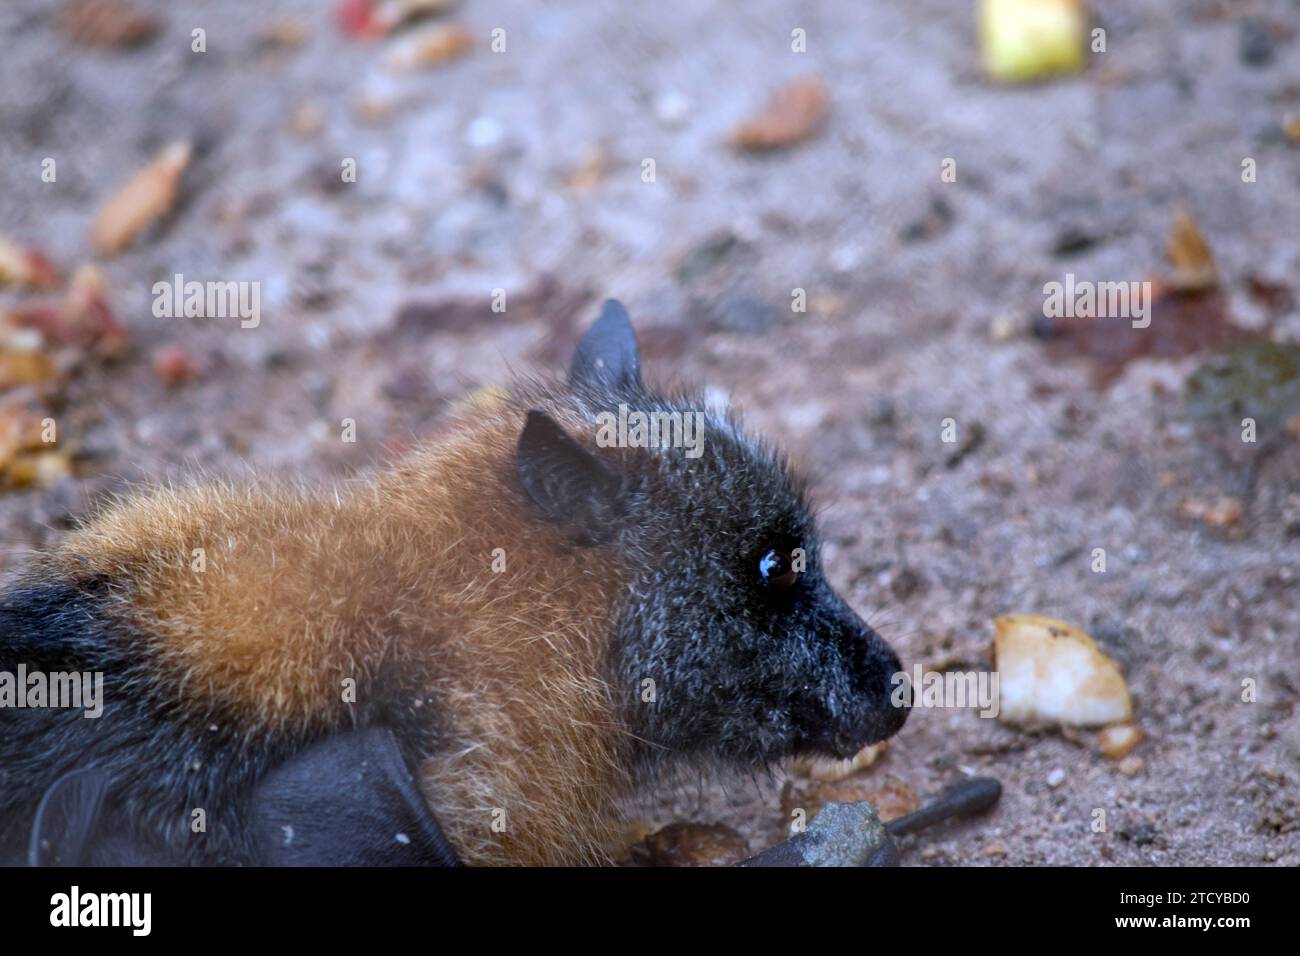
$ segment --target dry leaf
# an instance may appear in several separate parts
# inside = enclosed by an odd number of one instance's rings
[[[803,76],[795,79],[777,90],[771,98],[764,113],[740,125],[733,133],[731,139],[732,145],[743,150],[760,151],[788,147],[804,140],[816,132],[824,119],[829,99],[829,92],[824,83],[816,76]]]
[[[21,404],[10,404],[0,409],[0,483],[7,483],[4,477],[14,462],[34,452],[47,452],[57,448],[57,441],[46,442],[47,433],[42,417]],[[56,437],[56,433],[50,433],[50,437]]]
[[[176,201],[182,175],[191,158],[192,148],[188,142],[175,142],[163,149],[155,159],[118,188],[101,209],[92,227],[91,242],[97,251],[105,255],[113,255],[130,245],[141,231],[170,210]]]
[[[1008,615],[995,619],[994,651],[999,680],[1000,704],[999,719],[1008,723],[1040,723],[1073,726],[1096,726],[1128,720],[1132,709],[1128,687],[1117,665],[1101,651],[1089,636],[1063,621],[1035,615]]]
[[[1205,291],[1218,285],[1218,275],[1211,251],[1194,218],[1184,210],[1180,209],[1175,212],[1173,225],[1167,247],[1167,253],[1170,263],[1175,267],[1175,275],[1172,284],[1177,290],[1185,292]]]
[[[1289,113],[1284,116],[1282,123],[1282,130],[1289,140],[1294,143],[1300,144],[1300,114]]]
[[[677,822],[664,827],[631,848],[631,855],[634,861],[643,866],[673,866],[678,867],[729,866],[744,860],[750,855],[747,841],[736,831],[724,825]]]
[[[787,823],[791,822],[795,811],[801,809],[806,813],[806,822],[810,822],[827,802],[850,804],[866,801],[876,806],[883,822],[911,814],[920,807],[920,800],[914,789],[894,774],[881,775],[860,773],[853,776],[834,781],[787,782],[782,792],[782,815]]]
[[[1298,412],[1289,418],[1284,426],[1284,430],[1292,439],[1300,440],[1300,412]]]
[[[127,0],[65,0],[60,10],[58,19],[59,29],[67,39],[80,45],[107,48],[125,48],[145,43],[158,33],[159,24],[156,17],[141,10]]]
[[[81,344],[94,347],[103,355],[115,355],[124,350],[129,340],[128,330],[116,319],[108,303],[107,288],[102,272],[94,266],[84,265],[75,272],[62,305],[61,318],[72,339]]]
[[[183,346],[172,344],[156,350],[153,357],[155,374],[166,386],[176,386],[192,380],[199,375],[200,369],[198,364]]]
[[[569,188],[578,191],[586,191],[598,186],[607,174],[607,153],[601,145],[593,145],[586,150],[579,166],[567,177],[566,184]]]
[[[37,249],[22,246],[16,242],[0,234],[0,285],[10,284],[40,289],[49,289],[55,287],[58,281],[58,274],[46,256]]]
[[[356,39],[372,39],[384,36],[409,23],[450,10],[455,4],[454,0],[343,0],[336,8],[336,19],[342,32]]]
[[[105,355],[114,355],[126,348],[127,330],[115,319],[108,305],[108,297],[103,274],[92,265],[83,265],[74,274],[58,307],[40,303],[21,307],[8,316],[9,322],[36,335],[55,346],[71,346],[83,349],[93,346]]]
[[[364,123],[371,124],[376,124],[384,122],[391,118],[395,110],[395,103],[391,95],[384,91],[368,90],[359,95],[353,105],[354,113],[357,119]]]
[[[387,65],[392,69],[405,70],[422,68],[439,65],[463,56],[473,48],[474,35],[461,23],[431,25],[403,39],[394,45],[387,58]]]
[[[299,46],[306,40],[308,33],[307,25],[304,21],[294,18],[284,18],[270,23],[261,31],[260,38],[263,45],[268,47],[286,49]]]
[[[376,0],[341,0],[335,10],[336,20],[341,31],[355,39],[372,39],[383,35],[384,29],[376,17]]]
[[[93,266],[84,265],[75,272],[62,301],[57,308],[46,305],[33,305],[14,312],[13,319],[19,326],[39,332],[42,337],[56,345],[82,348],[94,346],[103,354],[115,354],[125,346],[128,336],[127,330],[115,319],[108,303],[105,283],[101,272]]]
[[[322,109],[315,104],[305,103],[294,108],[289,118],[289,129],[296,135],[302,137],[312,137],[318,135],[324,127],[325,121],[325,115]]]
[[[0,471],[4,470],[17,454],[31,446],[31,427],[36,417],[22,407],[0,407]]]
[[[0,483],[9,488],[21,488],[33,486],[44,487],[51,485],[71,473],[71,452],[64,449],[52,449],[37,452],[18,455],[4,467],[0,477]]]
[[[23,342],[19,336],[11,335],[0,346],[0,389],[24,385],[30,385],[52,380],[56,375],[57,369],[51,357],[39,348],[39,336],[35,342]]]
[[[1212,503],[1208,504],[1200,499],[1188,498],[1181,501],[1179,505],[1180,512],[1185,516],[1198,519],[1219,530],[1231,529],[1238,525],[1244,513],[1244,507],[1241,501],[1230,496],[1221,496]]]
[[[450,11],[456,4],[456,0],[384,0],[379,6],[379,16],[392,27],[422,18],[441,14]]]

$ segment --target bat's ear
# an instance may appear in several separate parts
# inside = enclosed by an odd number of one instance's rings
[[[529,497],[550,520],[569,529],[580,544],[598,544],[613,536],[616,521],[622,510],[622,483],[618,475],[572,437],[545,411],[534,409],[529,411],[517,445],[516,468],[522,484]]]
[[[616,390],[639,388],[641,383],[639,349],[627,310],[619,301],[611,299],[605,302],[600,315],[581,340],[570,369],[569,379],[572,384],[602,386]]]

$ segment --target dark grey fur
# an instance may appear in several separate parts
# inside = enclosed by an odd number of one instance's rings
[[[603,533],[633,572],[610,651],[610,670],[629,727],[641,742],[641,756],[652,762],[663,756],[695,756],[752,769],[799,752],[844,757],[899,730],[908,710],[891,706],[892,676],[901,669],[896,653],[832,590],[820,565],[820,542],[805,487],[775,450],[745,434],[736,418],[708,411],[697,396],[660,396],[642,385],[634,335],[622,306],[611,302],[578,348],[567,393],[538,390],[538,404],[565,405],[597,428],[596,415],[625,403],[631,411],[704,413],[703,454],[690,459],[681,448],[601,450],[550,462],[549,487],[541,494],[529,489],[543,510],[581,525],[591,513],[602,516],[596,527],[574,527],[580,537]],[[789,591],[777,592],[763,583],[757,562],[769,548],[804,549],[807,569]],[[655,702],[643,700],[645,680],[654,681]],[[521,439],[521,472],[532,466]],[[589,448],[592,436],[571,436]]]

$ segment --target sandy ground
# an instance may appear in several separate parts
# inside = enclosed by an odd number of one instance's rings
[[[561,364],[602,297],[623,298],[637,321],[651,379],[698,381],[741,407],[753,428],[783,442],[820,488],[832,580],[910,662],[963,669],[989,666],[993,617],[1006,612],[1046,613],[1086,628],[1126,672],[1145,739],[1131,774],[1098,754],[1092,733],[1026,733],[960,710],[918,711],[872,772],[927,795],[967,772],[998,776],[1006,793],[993,815],[905,842],[909,864],[1300,864],[1300,441],[1279,435],[1290,406],[1263,409],[1268,441],[1242,446],[1232,408],[1195,410],[1183,380],[1213,356],[1131,361],[1101,382],[1096,362],[1030,334],[1048,280],[1146,280],[1168,273],[1164,249],[1175,208],[1191,210],[1213,248],[1223,280],[1222,312],[1278,342],[1300,339],[1300,149],[1279,130],[1284,113],[1300,111],[1300,9],[1293,3],[1096,3],[1109,45],[1085,74],[1023,89],[997,89],[979,78],[969,5],[942,1],[817,3],[795,17],[784,3],[467,3],[455,14],[480,40],[468,57],[433,70],[400,74],[385,67],[386,46],[347,39],[316,2],[157,3],[164,29],[151,43],[130,52],[74,48],[54,28],[54,4],[21,0],[0,7],[0,232],[40,245],[64,268],[89,260],[88,222],[113,187],[176,137],[200,143],[176,212],[127,253],[102,262],[116,316],[130,329],[134,350],[116,363],[87,363],[57,397],[64,436],[83,450],[76,478],[0,496],[1,568],[14,571],[101,495],[131,481],[253,470],[323,477],[363,472],[436,426],[450,403],[516,369]],[[813,140],[770,157],[737,155],[725,138],[780,82],[811,71],[831,89],[830,119]],[[644,817],[726,821],[759,847],[781,836],[780,778],[689,787]],[[150,286],[179,272],[190,278],[262,282],[262,325],[241,330],[236,319],[155,319]],[[206,366],[198,381],[168,389],[152,371],[150,352],[179,343]],[[1269,63],[1247,62],[1238,5],[1274,27]],[[1188,500],[1241,502],[1241,519],[1223,528],[1188,514]],[[279,50],[258,38],[280,16],[307,24],[302,45]],[[338,442],[339,419],[357,420],[357,443]],[[57,184],[39,181],[44,156],[58,157]],[[960,451],[940,440],[945,417],[957,423]],[[790,52],[792,28],[807,30],[808,53]],[[808,313],[791,313],[791,289],[807,290]],[[488,51],[492,28],[507,30],[507,52]],[[190,52],[192,28],[207,30],[207,53]],[[357,160],[357,183],[340,183],[340,162]],[[492,289],[507,291],[506,314],[488,309]],[[1257,160],[1258,181],[1242,183],[1242,158]],[[1239,701],[1245,678],[1258,682],[1258,702]],[[940,163],[955,158],[957,182],[940,182]],[[1107,549],[1107,572],[1091,571],[1095,547]],[[1289,294],[1251,295],[1251,278]],[[1093,810],[1106,810],[1107,832],[1092,832]],[[656,181],[642,181],[642,159],[655,159]]]

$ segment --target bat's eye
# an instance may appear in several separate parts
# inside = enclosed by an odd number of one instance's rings
[[[790,553],[781,549],[772,549],[765,552],[759,560],[759,569],[760,575],[766,585],[777,590],[785,590],[791,587],[797,580],[799,575],[795,567]]]

